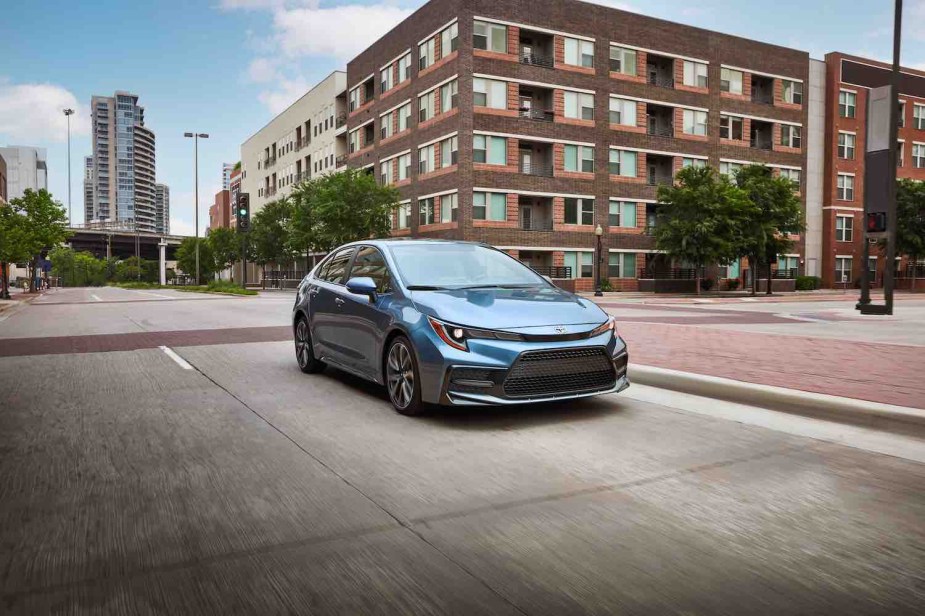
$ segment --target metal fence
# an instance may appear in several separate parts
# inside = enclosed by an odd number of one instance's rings
[[[572,270],[571,266],[552,266],[530,265],[531,268],[540,275],[555,279],[568,279],[572,277]]]

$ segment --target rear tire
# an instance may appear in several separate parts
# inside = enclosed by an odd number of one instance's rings
[[[427,409],[421,398],[421,390],[420,373],[412,345],[406,337],[400,335],[393,339],[389,346],[386,356],[385,365],[385,383],[391,402],[398,413],[409,416],[421,415]]]
[[[310,374],[322,372],[326,366],[324,362],[315,358],[311,341],[311,336],[307,321],[304,317],[299,317],[296,324],[294,337],[297,362],[300,369],[303,373]]]

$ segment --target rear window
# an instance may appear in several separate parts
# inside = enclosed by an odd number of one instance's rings
[[[350,262],[350,258],[353,252],[353,246],[339,251],[324,265],[319,273],[319,278],[327,282],[335,284],[344,284],[346,281],[347,268]]]

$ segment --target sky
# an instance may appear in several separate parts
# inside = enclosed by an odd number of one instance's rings
[[[67,107],[77,110],[71,118],[71,175],[73,220],[83,221],[82,160],[91,153],[89,107],[91,95],[112,95],[117,89],[134,92],[145,109],[145,123],[156,135],[156,180],[171,186],[171,232],[192,236],[194,229],[193,141],[182,136],[186,131],[210,134],[199,146],[199,194],[200,234],[208,224],[208,209],[221,185],[221,163],[240,160],[240,144],[332,70],[345,68],[346,62],[423,4],[423,0],[161,0],[142,2],[134,0],[7,2],[0,23],[0,145],[29,145],[48,148],[49,191],[67,206],[67,122],[61,111]],[[600,4],[807,51],[817,60],[834,50],[887,61],[891,59],[893,2],[884,0],[847,3],[830,0],[684,0],[594,0]],[[925,70],[925,0],[905,0],[902,64]]]

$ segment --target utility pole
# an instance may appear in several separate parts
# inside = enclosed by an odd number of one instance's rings
[[[198,193],[198,140],[201,138],[205,139],[210,136],[205,133],[199,133],[185,132],[184,137],[194,139],[194,198],[195,202],[194,206],[195,218],[195,264],[195,275],[196,285],[200,284],[200,251]]]
[[[63,110],[63,112],[67,119],[67,151],[68,183],[68,224],[73,225],[72,216],[71,193],[71,159],[70,136],[70,116],[75,113],[73,109],[67,108]]]

